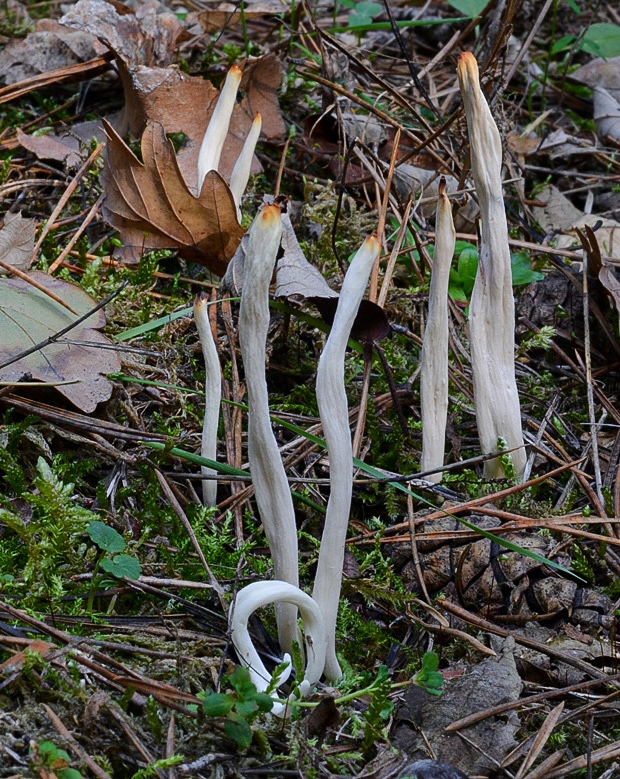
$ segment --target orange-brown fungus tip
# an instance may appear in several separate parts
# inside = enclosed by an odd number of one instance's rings
[[[474,55],[470,51],[460,52],[458,60],[457,71],[460,78],[463,79],[467,78],[478,82],[478,64]]]
[[[242,75],[242,71],[241,67],[235,64],[234,64],[230,67],[229,74],[235,76],[240,79]]]
[[[438,190],[440,196],[445,196],[446,194],[446,180],[445,176],[442,175],[440,178]]]
[[[281,216],[281,209],[279,204],[274,203],[272,204],[265,205],[261,213],[261,219],[265,224],[270,223],[273,221],[279,221]]]

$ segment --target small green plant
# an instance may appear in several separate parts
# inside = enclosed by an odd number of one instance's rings
[[[182,755],[173,755],[169,757],[160,759],[133,774],[131,779],[147,779],[154,776],[161,776],[160,772],[173,767],[183,762],[184,759]]]
[[[585,581],[589,584],[593,583],[595,579],[595,575],[589,560],[580,545],[576,544],[573,544],[572,549],[572,566],[575,572]]]
[[[455,247],[455,255],[458,259],[455,266],[451,269],[449,289],[449,294],[455,302],[468,303],[471,297],[478,266],[478,251],[476,246],[466,241],[458,240]],[[521,286],[544,279],[544,274],[532,269],[529,257],[524,251],[511,254],[512,280],[513,286]]]
[[[547,352],[552,346],[552,342],[557,333],[555,328],[544,324],[537,333],[528,334],[517,347],[517,356],[521,357],[536,349],[541,349]]]
[[[434,651],[426,651],[422,658],[421,668],[415,676],[413,680],[415,684],[419,686],[431,695],[437,696],[441,695],[444,679],[442,674],[438,671],[439,663],[439,657]]]
[[[224,719],[224,733],[241,749],[245,749],[250,745],[253,736],[251,726],[252,722],[262,713],[270,712],[273,707],[274,702],[268,693],[258,691],[251,679],[247,668],[239,666],[224,682],[232,688],[230,692],[218,693],[214,691],[198,695],[202,698],[202,711],[207,717]]]
[[[31,759],[33,764],[39,772],[41,776],[54,776],[60,779],[82,779],[82,774],[77,770],[70,767],[71,759],[66,751],[58,747],[52,741],[43,741],[37,744],[34,741],[31,746]]]
[[[83,540],[87,525],[96,515],[77,504],[73,496],[74,485],[62,481],[42,457],[36,463],[36,473],[31,490],[21,483],[16,474],[17,462],[12,463],[11,483],[18,488],[17,497],[28,505],[33,515],[26,520],[24,512],[13,510],[13,504],[6,499],[2,501],[6,507],[0,507],[0,522],[8,527],[21,543],[13,545],[10,536],[3,540],[9,554],[0,556],[0,573],[12,573],[21,569],[21,575],[15,579],[13,585],[24,587],[29,601],[44,596],[54,602],[64,594],[64,581],[68,570],[83,569]],[[4,474],[8,474],[7,463],[3,463]],[[4,566],[10,566],[8,572]]]
[[[594,23],[587,28],[581,36],[567,35],[556,40],[550,50],[550,54],[556,54],[573,49],[584,51],[596,57],[612,58],[620,55],[620,25],[608,23]]]
[[[370,694],[370,702],[363,716],[363,738],[361,747],[364,752],[368,751],[378,740],[386,737],[385,728],[394,710],[394,704],[389,697],[392,687],[388,670],[386,666],[380,665],[376,678],[368,690]]]
[[[89,536],[95,545],[100,549],[102,554],[96,564],[93,574],[94,579],[100,567],[108,573],[116,577],[125,577],[131,579],[138,579],[141,574],[141,565],[134,555],[121,554],[126,547],[123,537],[113,528],[98,520],[95,520],[89,523],[87,530]]]
[[[506,440],[500,436],[497,440],[497,451],[504,453],[499,455],[504,473],[506,479],[516,479],[516,474],[512,457],[510,453],[506,451],[508,447]]]
[[[360,27],[364,27],[372,23],[374,18],[384,10],[382,4],[368,0],[340,0],[336,7],[340,10],[341,8],[350,9],[348,17],[348,23],[351,28]]]

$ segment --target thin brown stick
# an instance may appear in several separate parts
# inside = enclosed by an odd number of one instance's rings
[[[228,606],[223,589],[213,574],[201,548],[195,533],[182,507],[173,492],[167,478],[157,467],[155,471],[156,476],[166,498],[187,532],[198,557],[208,577],[210,583],[212,587],[217,594],[225,610]]]
[[[104,148],[105,143],[100,143],[81,166],[59,200],[53,212],[42,229],[36,244],[33,250],[29,264],[33,263],[36,259],[42,244],[48,234],[53,228],[55,222],[77,187],[80,181],[95,160]]]
[[[620,682],[614,679],[604,672],[600,671],[591,664],[558,650],[551,646],[523,635],[515,631],[506,630],[491,622],[451,602],[444,599],[438,599],[437,605],[476,628],[504,637],[512,636],[518,644],[531,648],[556,660],[567,664],[587,674],[591,677],[620,688]]]
[[[88,226],[96,216],[105,197],[105,194],[101,194],[97,200],[89,210],[80,224],[79,228],[72,236],[68,244],[48,269],[48,273],[52,274],[55,270],[63,264],[68,255],[72,252],[73,248]]]
[[[66,727],[62,721],[47,704],[42,704],[43,708],[55,729],[63,738],[69,747],[98,779],[111,779],[110,775],[99,766],[95,761],[81,746]]]
[[[549,690],[492,707],[483,711],[479,711],[455,721],[445,728],[445,732],[454,732],[474,725],[483,720],[500,715],[518,708],[523,708],[558,697],[588,689],[601,683],[599,679],[593,679],[554,690]],[[620,673],[608,676],[608,681],[620,681]]]

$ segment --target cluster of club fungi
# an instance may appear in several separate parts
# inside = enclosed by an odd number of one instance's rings
[[[248,457],[257,506],[272,557],[274,580],[253,582],[237,593],[228,612],[231,637],[239,658],[248,668],[258,690],[277,689],[291,676],[293,645],[305,648],[305,670],[294,694],[306,697],[323,676],[332,682],[342,676],[336,650],[336,629],[346,537],[351,503],[353,468],[351,435],[344,377],[345,349],[371,271],[380,256],[381,244],[376,234],[367,237],[351,262],[344,279],[333,324],[319,360],[316,382],[316,395],[330,466],[330,489],[314,585],[310,595],[299,587],[297,528],[291,491],[271,424],[265,370],[266,343],[269,324],[269,291],[282,235],[282,216],[278,204],[263,205],[250,227],[245,246],[244,280],[237,326],[248,396]],[[470,141],[472,173],[480,208],[479,266],[469,310],[470,347],[477,422],[482,451],[487,454],[497,451],[498,440],[503,440],[510,451],[516,476],[522,476],[526,464],[514,364],[514,313],[508,233],[502,194],[502,152],[500,136],[479,83],[478,65],[472,53],[462,53],[457,67]],[[436,219],[436,237],[427,320],[421,356],[421,413],[423,425],[422,471],[436,470],[433,481],[441,480],[448,401],[448,280],[456,241],[451,209],[444,185],[440,186]],[[221,389],[221,369],[206,296],[196,297],[194,313],[206,365],[206,400],[201,453],[204,458],[215,462]],[[217,170],[242,73],[235,65],[229,73],[201,147],[198,165],[198,187],[209,170]],[[251,640],[247,620],[256,609],[275,603],[279,644],[284,654],[280,676],[273,681]],[[238,210],[248,180],[254,149],[260,133],[260,115],[256,117],[229,182]],[[216,469],[204,466],[203,499],[207,506],[216,505]],[[504,476],[501,457],[485,462],[486,478]],[[288,698],[277,698],[273,712],[284,717],[289,706]]]

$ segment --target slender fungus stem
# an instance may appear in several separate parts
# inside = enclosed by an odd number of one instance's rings
[[[233,65],[229,71],[217,101],[216,106],[211,117],[200,148],[197,167],[197,192],[200,193],[206,174],[211,170],[217,170],[225,140],[227,136],[239,86],[242,78],[242,71],[237,65]]]
[[[196,296],[194,304],[194,317],[202,348],[205,365],[205,409],[202,434],[201,456],[213,460],[217,459],[217,438],[221,397],[221,370],[219,358],[209,319],[209,306],[207,297],[203,292]],[[216,505],[217,482],[214,478],[208,478],[202,481],[203,502],[206,506],[211,507]],[[201,465],[201,475],[210,477],[216,476],[216,470]]]
[[[469,310],[470,343],[476,416],[482,452],[486,454],[497,450],[499,440],[504,439],[507,449],[515,449],[511,455],[516,476],[521,479],[526,463],[526,457],[521,426],[521,413],[515,375],[514,301],[512,287],[511,264],[501,175],[502,151],[500,135],[480,86],[477,61],[469,51],[459,55],[457,71],[465,109],[470,142],[472,171],[481,212],[481,237],[479,245],[479,263]],[[496,478],[505,476],[500,457],[485,462],[485,478]]]
[[[245,141],[241,152],[236,162],[231,175],[230,184],[230,189],[234,199],[237,209],[237,213],[239,221],[241,220],[241,199],[249,180],[255,148],[259,137],[262,125],[261,114],[257,112]]]
[[[373,235],[366,239],[352,261],[344,279],[332,328],[319,361],[316,385],[317,400],[329,457],[331,486],[320,550],[313,596],[323,616],[327,638],[325,673],[330,680],[342,676],[335,649],[335,633],[340,594],[346,537],[352,492],[352,445],[348,417],[348,407],[344,379],[344,358],[349,335],[373,266],[380,253],[380,241]]]
[[[303,679],[298,688],[302,697],[307,696],[311,688],[320,680],[325,662],[325,628],[320,610],[312,598],[297,587],[283,581],[260,581],[248,585],[238,593],[231,607],[229,618],[232,639],[239,658],[248,666],[251,678],[258,690],[266,691],[272,676],[265,668],[251,640],[248,630],[248,619],[257,608],[270,604],[286,602],[299,609],[303,620],[306,649],[306,669]],[[288,679],[291,671],[290,655],[285,654],[283,659],[288,665],[277,680],[275,686],[278,687]],[[273,713],[281,717],[286,713],[287,701],[274,704]]]
[[[437,207],[435,248],[430,288],[428,316],[420,361],[420,374],[422,435],[423,439],[421,465],[422,472],[439,469],[444,465],[445,436],[448,402],[448,290],[451,264],[454,253],[456,236],[450,203],[446,193],[445,178],[441,177]],[[427,477],[429,481],[440,483],[443,474],[439,472]]]
[[[259,212],[250,229],[245,262],[245,275],[239,315],[239,339],[245,372],[248,398],[248,457],[254,485],[257,505],[272,555],[275,578],[298,587],[298,560],[297,531],[292,498],[285,472],[271,425],[265,370],[266,342],[270,318],[269,309],[269,289],[282,232],[280,207],[276,205],[267,205]],[[296,606],[287,603],[276,607],[279,640],[282,650],[290,653],[298,635]]]

